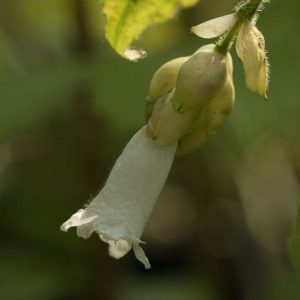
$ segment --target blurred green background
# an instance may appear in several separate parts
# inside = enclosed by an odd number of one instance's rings
[[[77,238],[73,230],[66,234],[58,230],[61,224],[100,189],[114,162],[131,136],[144,124],[145,99],[149,82],[154,71],[163,63],[173,58],[190,54],[206,42],[191,34],[190,27],[212,18],[230,13],[236,2],[229,0],[202,0],[193,8],[180,12],[170,21],[147,30],[136,44],[148,50],[148,57],[136,64],[118,57],[108,45],[103,35],[104,20],[100,12],[100,3],[96,0],[0,0],[0,287],[0,300],[81,300],[199,299],[207,300],[300,299],[300,240],[296,225],[299,191],[300,166],[299,71],[299,42],[296,36],[300,23],[299,15],[300,1],[273,1],[267,7],[258,23],[265,36],[271,64],[271,81],[268,102],[246,89],[241,64],[233,50],[235,71],[236,103],[233,114],[209,141],[198,151],[176,161],[143,238],[147,243],[144,248],[152,264],[151,271],[145,271],[131,254],[118,261],[107,256],[107,246],[94,235],[87,241]]]

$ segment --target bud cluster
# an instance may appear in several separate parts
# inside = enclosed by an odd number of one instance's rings
[[[183,57],[172,60],[168,62],[158,69],[154,75],[151,82],[147,102],[147,114],[148,118],[147,129],[148,136],[155,140],[159,146],[164,146],[179,141],[177,152],[180,155],[193,151],[204,143],[208,137],[222,122],[231,112],[234,100],[234,88],[232,78],[232,61],[229,53],[224,55],[216,51],[214,43],[202,47],[189,57]]]
[[[205,38],[213,38],[221,36],[220,40],[217,43],[217,47],[218,51],[227,53],[229,51],[236,37],[236,50],[239,57],[243,62],[247,87],[252,91],[257,93],[266,99],[267,99],[267,92],[269,81],[269,63],[265,48],[265,40],[263,35],[258,29],[256,25],[258,14],[262,9],[264,3],[269,2],[265,0],[249,0],[238,5],[235,10],[235,13],[216,18],[195,26],[191,28],[193,32],[200,37]]]
[[[213,38],[221,36],[220,40],[215,44],[210,44],[202,47],[189,57],[182,57],[169,61],[158,69],[152,79],[149,89],[146,112],[147,120],[147,133],[149,137],[155,140],[158,145],[163,146],[178,142],[177,156],[193,151],[204,143],[207,139],[232,111],[235,96],[232,75],[233,68],[232,61],[229,51],[236,37],[236,51],[243,63],[244,67],[247,87],[252,91],[257,93],[266,99],[269,80],[269,65],[265,47],[265,41],[263,35],[257,28],[255,23],[262,6],[263,0],[249,0],[241,5],[236,9],[236,13],[213,19],[191,28],[193,33],[203,38]]]

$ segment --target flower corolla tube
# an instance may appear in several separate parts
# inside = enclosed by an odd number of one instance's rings
[[[103,188],[99,193],[89,204],[85,209],[81,209],[73,215],[61,226],[61,230],[66,231],[71,227],[77,227],[77,236],[84,238],[89,238],[93,232],[97,233],[101,239],[109,244],[109,254],[113,257],[119,259],[129,252],[132,247],[137,259],[144,264],[145,268],[150,268],[150,264],[140,245],[142,232],[151,212],[168,176],[173,161],[176,148],[176,143],[164,147],[160,147],[151,139],[146,134],[146,128],[144,127],[137,132],[129,142],[117,160]]]

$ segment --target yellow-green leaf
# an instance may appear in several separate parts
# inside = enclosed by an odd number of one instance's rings
[[[127,59],[136,60],[146,53],[142,50],[132,50],[129,45],[150,25],[160,23],[165,21],[172,17],[179,8],[195,5],[198,0],[103,0],[103,11],[106,18],[105,34],[107,39],[116,52]]]

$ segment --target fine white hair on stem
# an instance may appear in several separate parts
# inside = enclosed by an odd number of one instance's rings
[[[174,159],[177,143],[164,147],[160,147],[151,139],[146,134],[146,128],[144,125],[133,137],[126,146],[120,156],[117,160],[103,188],[85,209],[80,210],[61,226],[61,230],[66,231],[71,227],[77,227],[77,235],[84,238],[88,238],[95,231],[101,239],[109,244],[109,254],[115,258],[121,258],[133,248],[136,258],[144,264],[145,268],[150,268],[150,264],[142,249],[139,245],[141,241],[140,239],[146,223],[154,207],[156,201],[165,183]]]

